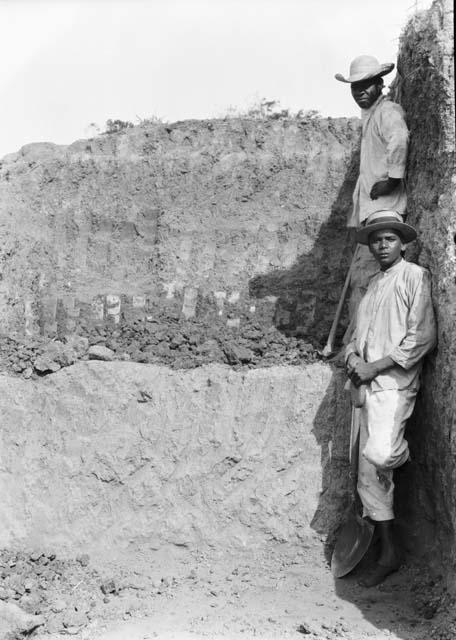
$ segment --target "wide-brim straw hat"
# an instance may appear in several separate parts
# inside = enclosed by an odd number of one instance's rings
[[[372,78],[386,75],[394,69],[394,63],[388,63],[380,64],[375,57],[368,55],[360,55],[351,62],[349,71],[349,75],[346,79],[342,74],[339,73],[335,75],[336,79],[342,82],[349,83],[360,82]]]
[[[416,239],[417,233],[413,227],[403,222],[402,217],[399,213],[393,210],[384,209],[371,213],[366,220],[364,225],[357,229],[355,237],[357,242],[364,245],[368,245],[368,241],[370,234],[377,230],[392,229],[398,232],[403,242],[408,243]]]

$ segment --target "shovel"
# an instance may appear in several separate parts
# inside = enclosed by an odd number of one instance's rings
[[[351,510],[339,534],[333,553],[331,563],[331,571],[336,578],[340,578],[352,571],[365,555],[371,542],[375,528],[373,524],[360,516],[358,505],[359,499],[357,493],[357,480],[359,449],[359,418],[360,410],[352,406],[350,442],[350,478],[352,482],[352,503]]]

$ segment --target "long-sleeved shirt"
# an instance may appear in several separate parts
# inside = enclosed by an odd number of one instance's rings
[[[357,312],[355,329],[351,341],[346,348],[346,360],[351,353],[356,353],[367,362],[373,362],[388,356],[396,363],[394,367],[385,371],[371,381],[371,390],[376,391],[388,389],[418,389],[423,356],[434,347],[436,342],[436,328],[431,296],[430,274],[427,270],[415,264],[402,260],[385,271],[381,271],[372,277],[365,295],[361,301]]]
[[[362,131],[360,165],[360,171],[353,195],[353,211],[347,224],[350,227],[358,227],[370,213],[382,209],[393,209],[402,215],[405,211],[407,202],[404,180],[406,165],[409,133],[405,122],[404,113],[401,106],[387,99],[382,94],[375,103],[368,109],[361,109],[362,125]],[[370,199],[370,192],[374,184],[379,181],[385,180],[389,177],[401,179],[401,183],[389,195],[381,196],[374,200]]]

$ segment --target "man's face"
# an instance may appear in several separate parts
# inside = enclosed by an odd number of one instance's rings
[[[383,80],[380,78],[372,78],[367,80],[351,83],[351,92],[354,99],[360,108],[367,109],[372,106],[381,94],[383,85]]]
[[[401,257],[401,253],[405,248],[405,246],[397,232],[392,229],[381,230],[375,231],[369,235],[369,247],[370,251],[378,263],[382,271],[387,269],[400,261]]]

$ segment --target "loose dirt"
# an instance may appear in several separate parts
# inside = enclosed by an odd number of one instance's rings
[[[175,369],[190,369],[212,363],[230,364],[234,369],[266,367],[281,364],[295,365],[314,362],[320,359],[318,345],[299,337],[285,335],[273,326],[267,328],[248,317],[243,317],[239,328],[228,328],[224,320],[201,321],[183,320],[180,316],[164,315],[158,318],[140,319],[127,323],[94,325],[81,323],[76,332],[51,339],[41,336],[28,337],[23,335],[11,336],[0,335],[0,370],[29,379],[53,373],[80,360],[119,360],[153,364],[163,364]]]
[[[368,639],[413,640],[446,637],[437,633],[431,618],[437,615],[441,598],[433,599],[433,583],[425,580],[417,567],[403,568],[379,587],[367,590],[358,586],[358,579],[368,567],[368,561],[350,577],[338,580],[333,579],[323,553],[317,554],[310,548],[275,544],[267,548],[229,553],[218,551],[200,552],[174,548],[156,550],[152,555],[142,553],[140,548],[103,565],[101,571],[92,567],[92,559],[84,555],[72,561],[37,554],[27,555],[8,552],[2,554],[3,573],[9,569],[9,577],[2,579],[24,594],[17,599],[26,611],[43,614],[46,621],[35,640],[56,640],[70,636],[83,640],[218,639],[260,638],[264,640],[306,637],[321,640],[355,640]]]

